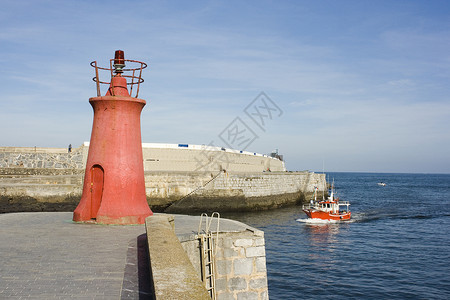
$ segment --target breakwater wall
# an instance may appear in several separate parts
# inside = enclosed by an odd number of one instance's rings
[[[191,172],[145,172],[145,182],[147,199],[152,210],[162,212],[196,212],[256,210],[270,209],[302,202],[311,197],[316,186],[321,190],[326,186],[325,175],[309,172],[229,173],[221,171],[217,173]],[[0,212],[39,211],[69,211],[74,209],[81,198],[84,170],[72,169],[60,169],[0,168]]]
[[[88,148],[82,146],[69,152],[67,148],[53,148],[31,147],[0,147],[0,168],[15,168],[38,169],[84,169],[86,162]]]
[[[314,187],[319,187],[319,190],[323,190],[326,186],[325,175],[311,172],[275,172],[234,174],[225,172],[221,172],[216,175],[211,174],[209,179],[204,185],[197,188],[188,193],[180,199],[172,202],[164,211],[174,213],[180,213],[187,210],[201,212],[206,211],[210,212],[217,210],[222,212],[229,211],[246,211],[271,209],[283,206],[301,203],[310,198],[314,192]]]
[[[269,299],[266,260],[264,232],[237,221],[219,218],[217,214],[214,218],[182,215],[156,214],[146,219],[146,226],[150,258],[150,267],[152,272],[155,299],[211,299],[210,295],[214,295],[216,299],[252,299],[265,300]],[[205,232],[207,225],[211,231]],[[206,285],[210,292],[206,292]],[[172,251],[167,251],[168,247]]]
[[[250,152],[203,145],[176,144],[142,143],[144,171],[183,172],[215,172],[223,170],[242,173],[249,172],[278,171],[286,171],[284,162],[278,158],[262,154]],[[78,148],[74,148],[69,152],[68,148],[13,147],[0,147],[0,168],[16,168],[20,167],[27,168],[61,169],[84,169],[86,164],[90,143],[86,142]]]
[[[145,182],[147,199],[152,210],[160,212],[197,212],[257,210],[269,209],[299,203],[311,197],[315,186],[321,191],[326,189],[325,175],[311,172],[284,172],[284,163],[278,159],[261,155],[227,151],[217,148],[206,152],[199,149],[175,146],[171,144],[159,147],[144,147]],[[84,145],[69,152],[63,148],[22,148],[0,147],[0,212],[39,211],[72,211],[81,199],[85,162],[87,158],[88,146]],[[224,164],[215,156],[220,154],[233,156],[235,164]],[[158,166],[149,164],[147,160],[163,163]],[[182,154],[177,163],[172,162],[178,154]],[[199,164],[203,167],[192,170],[186,170]],[[195,160],[200,157],[206,160]],[[148,149],[155,149],[154,153]]]

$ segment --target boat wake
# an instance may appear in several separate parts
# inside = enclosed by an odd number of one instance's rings
[[[319,225],[334,224],[338,224],[344,222],[348,223],[349,221],[330,220],[327,220],[315,218],[300,218],[295,221],[300,222],[313,225]]]
[[[410,219],[433,219],[437,218],[448,217],[448,215],[442,214],[412,214],[408,215],[406,211],[404,214],[397,212],[387,213],[377,212],[368,212],[364,213],[354,214],[354,222],[362,223],[373,222],[383,220],[392,220],[399,219],[403,220]]]

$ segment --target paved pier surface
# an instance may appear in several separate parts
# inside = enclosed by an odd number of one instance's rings
[[[145,229],[144,225],[127,226],[72,223],[73,212],[41,212],[39,213],[18,213],[0,214],[0,299],[143,299],[150,298],[150,283]],[[189,240],[198,232],[200,216],[173,215],[175,219],[175,232],[180,240]],[[220,232],[240,232],[255,229],[237,221],[220,219]],[[215,231],[217,227],[217,219],[211,222],[211,230]]]
[[[0,214],[0,299],[139,299],[146,298],[149,288],[145,283],[148,276],[148,268],[142,251],[145,240],[145,225],[129,226],[122,226],[83,224],[72,223],[72,212],[44,212],[42,213],[22,213]]]
[[[220,232],[243,232],[247,230],[253,231],[259,231],[259,230],[240,222],[234,220],[228,219],[224,219],[220,218],[219,225],[217,221],[217,217],[211,219],[209,214],[208,218],[198,216],[194,216],[177,214],[170,214],[174,216],[175,232],[178,238],[182,242],[188,240],[192,240],[194,235],[198,234],[200,220],[202,221],[202,225],[200,227],[200,231],[205,230],[206,224],[207,222],[210,223],[210,231],[215,232],[217,228]]]

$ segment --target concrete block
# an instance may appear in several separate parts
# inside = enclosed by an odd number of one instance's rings
[[[248,275],[252,274],[253,270],[253,260],[251,259],[235,259],[233,262],[233,267],[234,275]]]
[[[260,246],[256,247],[251,247],[246,249],[246,257],[260,257],[265,256],[265,247],[263,246]]]
[[[229,280],[229,289],[230,291],[245,290],[247,289],[247,282],[245,278],[239,277],[234,277]]]
[[[259,300],[258,297],[258,293],[256,292],[241,292],[237,294],[237,300]]]
[[[262,300],[267,300],[269,299],[268,292],[267,290],[263,292],[260,292],[259,299]]]

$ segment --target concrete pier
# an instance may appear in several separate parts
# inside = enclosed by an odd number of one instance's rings
[[[139,295],[138,265],[132,266],[134,270],[126,269],[127,263],[136,263],[132,261],[127,262],[127,258],[137,257],[137,247],[138,237],[145,234],[145,226],[112,226],[77,224],[72,221],[72,212],[56,212],[52,213],[22,213],[0,214],[0,299],[21,299],[25,298],[40,299],[117,299],[121,297],[123,284],[127,283],[130,297],[125,299],[139,299],[133,296]],[[145,293],[149,290],[142,287],[142,292]]]
[[[142,225],[133,225],[123,226],[111,225],[79,224],[72,222],[72,212],[46,212],[44,213],[22,213],[0,214],[0,299],[21,299],[25,298],[46,299],[152,299],[154,287],[151,273],[157,273],[156,267],[172,271],[168,258],[185,256],[185,262],[194,270],[191,274],[194,278],[187,278],[187,282],[200,282],[198,248],[198,241],[195,236],[198,229],[199,217],[182,215],[173,215],[176,239],[172,239],[173,247],[167,243],[166,238],[173,228],[165,226],[166,234],[152,234],[153,227],[149,229]],[[263,232],[236,221],[223,219],[220,221],[219,248],[216,259],[217,267],[216,286],[218,299],[231,299],[242,297],[246,299],[268,299]],[[158,278],[159,290],[162,294],[158,299],[167,299],[164,295],[170,295],[171,290],[164,290],[164,286],[169,287],[174,278],[160,273]],[[147,235],[153,235],[149,240],[151,249],[160,249],[159,258],[153,258],[149,264],[147,252]],[[170,215],[156,214],[164,220]],[[160,224],[156,217],[152,226]],[[173,251],[174,247],[178,248],[177,252]]]
[[[154,285],[158,295],[163,299],[203,299],[200,295],[198,284],[202,273],[201,245],[198,234],[199,224],[202,219],[201,229],[205,229],[206,222],[205,217],[180,215],[157,214],[152,217],[147,218],[147,228],[152,271],[154,280]],[[214,247],[214,268],[215,295],[217,300],[245,299],[268,300],[268,286],[266,264],[264,232],[240,222],[228,219],[209,218],[210,230],[212,234]],[[160,247],[174,244],[175,233],[178,238],[170,254],[162,252]],[[184,298],[176,295],[198,294],[199,298]],[[182,288],[178,285],[180,281],[185,283]],[[194,278],[186,275],[195,273]],[[178,279],[173,281],[173,277]]]

